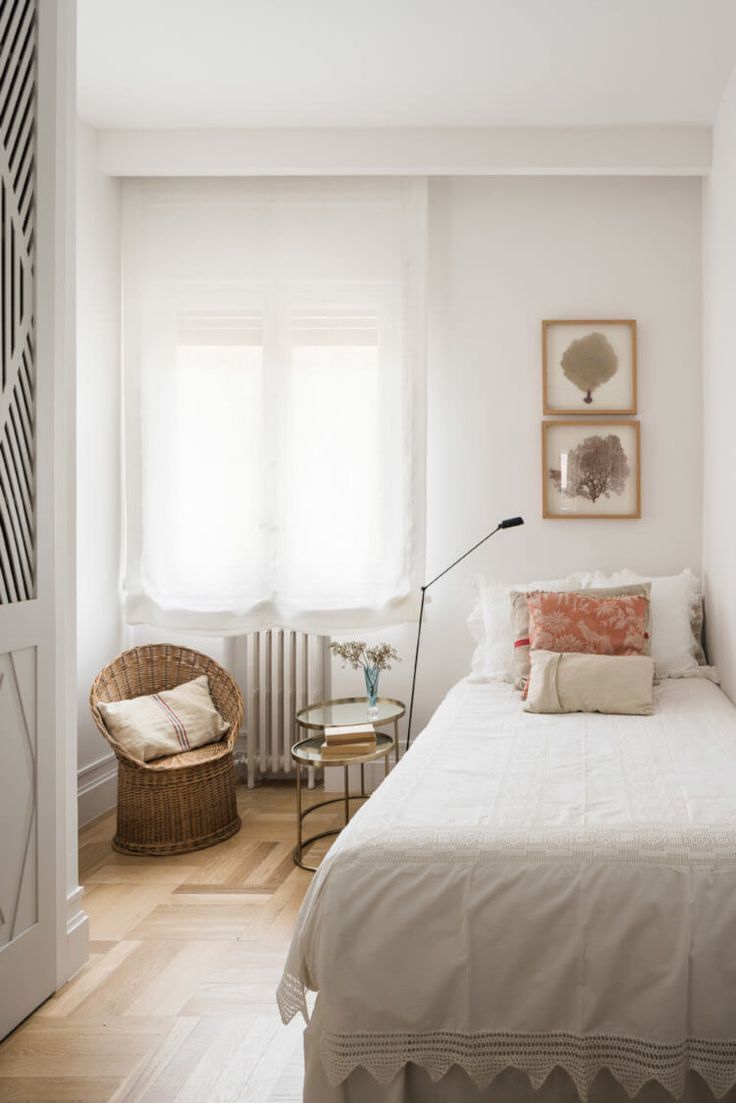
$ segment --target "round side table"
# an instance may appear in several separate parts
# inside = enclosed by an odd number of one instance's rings
[[[297,843],[293,852],[293,861],[298,867],[314,873],[318,868],[303,861],[303,850],[319,839],[340,834],[342,827],[326,830],[304,838],[303,833],[304,819],[313,812],[328,805],[344,804],[343,827],[350,821],[350,801],[368,799],[365,790],[365,764],[383,758],[386,775],[389,767],[389,756],[395,742],[392,736],[377,731],[376,736],[377,743],[375,750],[361,755],[354,754],[343,757],[331,756],[323,758],[321,754],[322,734],[301,740],[292,747],[291,756],[296,765]],[[302,797],[302,766],[343,766],[344,794],[340,796],[323,800],[304,808]],[[353,765],[360,765],[360,794],[351,794],[349,790],[349,767]]]
[[[405,715],[405,704],[400,700],[382,697],[377,698],[375,715],[369,716],[367,697],[350,697],[329,700],[306,706],[295,713],[296,724],[303,729],[322,732],[326,726],[347,726],[365,723],[370,724],[377,730],[392,725],[395,748],[396,761],[398,762],[399,754],[398,721]]]

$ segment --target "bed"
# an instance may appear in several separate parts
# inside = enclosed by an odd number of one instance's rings
[[[277,998],[285,1021],[300,1012],[307,1018],[305,1103],[453,1103],[459,1099],[522,1103],[528,1100],[617,1102],[642,1091],[641,1100],[736,1098],[736,832],[736,707],[706,678],[669,679],[656,688],[653,716],[528,715],[510,685],[461,682],[452,689],[424,732],[335,843],[316,875],[301,911]],[[319,993],[310,1015],[306,990]]]

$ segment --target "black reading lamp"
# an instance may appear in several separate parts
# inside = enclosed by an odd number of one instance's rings
[[[410,745],[414,698],[424,610],[426,591],[436,582],[500,530],[516,527],[524,524],[523,517],[512,517],[501,521],[494,530],[480,540],[430,581],[421,587],[421,601],[412,683],[407,733],[407,749]]]

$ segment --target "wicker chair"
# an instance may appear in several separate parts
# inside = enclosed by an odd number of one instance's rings
[[[188,648],[169,645],[148,645],[127,650],[99,673],[90,691],[90,706],[97,728],[112,747],[118,759],[117,831],[112,846],[125,854],[164,856],[187,852],[211,846],[234,835],[242,825],[236,809],[233,750],[243,717],[243,697],[231,676],[211,658]],[[130,755],[108,732],[97,703],[110,702],[168,690],[204,674],[208,676],[211,696],[220,715],[231,724],[225,739],[190,751],[145,762]]]

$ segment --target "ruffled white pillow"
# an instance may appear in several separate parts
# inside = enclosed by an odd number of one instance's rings
[[[701,676],[717,680],[715,669],[706,666],[699,635],[702,624],[702,595],[699,580],[689,568],[673,576],[645,576],[629,569],[623,569],[608,575],[603,572],[595,572],[591,585],[602,588],[614,587],[640,582],[651,582],[651,654],[655,664],[657,679],[693,676]]]
[[[514,647],[514,631],[511,616],[510,592],[515,591],[543,590],[553,592],[565,592],[585,588],[590,585],[591,574],[578,572],[561,579],[520,583],[502,583],[490,578],[479,577],[475,579],[478,601],[467,621],[468,627],[477,644],[473,656],[469,681],[476,682],[502,681],[515,682]]]

